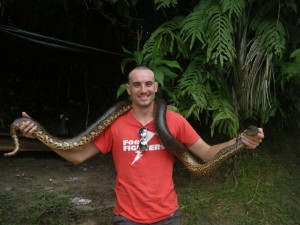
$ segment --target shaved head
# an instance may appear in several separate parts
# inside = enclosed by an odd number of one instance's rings
[[[128,83],[130,83],[130,80],[133,73],[137,70],[148,70],[152,72],[154,74],[152,70],[149,68],[145,66],[140,65],[140,66],[135,67],[134,69],[129,72],[128,77]]]

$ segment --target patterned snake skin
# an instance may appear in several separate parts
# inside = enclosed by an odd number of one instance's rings
[[[186,147],[182,144],[174,139],[171,134],[167,127],[166,120],[165,109],[166,111],[166,103],[162,100],[158,100],[160,101],[156,101],[156,106],[158,109],[155,115],[156,131],[158,136],[162,143],[166,148],[171,150],[174,155],[183,163],[190,172],[196,175],[201,176],[207,175],[211,173],[217,169],[223,162],[235,154],[241,151],[244,147],[241,137],[238,137],[236,143],[227,147],[226,147],[221,150],[215,155],[214,159],[206,163],[202,164],[195,160]],[[255,136],[258,132],[258,128],[254,126],[249,126],[245,132],[250,135]]]
[[[11,125],[11,134],[16,148],[11,152],[3,154],[6,156],[14,156],[19,150],[19,142],[16,131],[20,125],[30,121],[37,125],[37,129],[33,134],[38,140],[52,149],[63,150],[69,150],[83,145],[91,141],[95,138],[121,115],[131,110],[132,106],[130,101],[123,101],[112,107],[103,114],[96,122],[91,125],[84,131],[75,137],[70,139],[60,139],[51,135],[36,121],[30,118],[19,118],[13,121]],[[244,146],[240,137],[237,139],[236,143],[223,149],[216,155],[212,161],[202,164],[195,160],[187,148],[172,137],[166,123],[166,117],[165,113],[166,109],[166,104],[164,100],[160,99],[156,99],[155,115],[154,116],[157,135],[164,147],[170,150],[185,166],[191,173],[201,176],[209,174],[218,168],[226,159],[239,152],[244,148]],[[256,135],[258,131],[257,127],[252,126],[247,129],[246,132],[251,135]]]
[[[29,121],[35,123],[37,126],[37,130],[33,134],[38,140],[52,149],[61,150],[69,150],[83,145],[91,141],[95,138],[101,133],[112,123],[119,117],[130,110],[131,110],[132,106],[130,101],[124,101],[117,104],[109,109],[99,118],[98,118],[96,122],[91,125],[84,131],[78,135],[73,138],[69,139],[60,139],[51,135],[36,121],[30,118],[26,118],[24,117],[14,120],[10,127],[12,137],[15,145],[15,149],[11,152],[4,154],[6,156],[11,156],[16,154],[19,150],[19,141],[16,132],[19,126]]]

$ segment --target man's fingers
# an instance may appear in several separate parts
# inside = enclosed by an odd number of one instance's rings
[[[30,117],[26,112],[22,112],[22,117],[26,117],[30,118]]]
[[[37,127],[34,123],[32,123],[29,121],[27,121],[27,122],[20,126],[19,128],[22,134],[26,137],[30,138],[34,138],[34,136],[32,134],[36,131]]]
[[[32,134],[33,132],[33,128],[36,127],[34,123],[30,123],[29,121],[29,125],[25,127],[23,131],[28,134]]]
[[[259,128],[259,131],[257,135],[253,136],[248,135],[246,134],[242,134],[242,140],[246,147],[246,148],[250,149],[254,149],[258,147],[261,142],[262,144],[262,140],[264,137],[263,129],[261,128]]]

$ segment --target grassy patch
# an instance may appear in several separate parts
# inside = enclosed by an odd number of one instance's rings
[[[184,225],[270,225],[277,224],[284,225],[299,224],[300,218],[300,153],[298,147],[300,142],[297,135],[282,135],[276,137],[271,136],[269,143],[265,142],[259,151],[245,151],[233,160],[229,160],[212,176],[204,178],[190,175],[181,163],[176,164],[174,177],[180,205],[183,212],[182,220]],[[112,206],[94,206],[94,211],[84,211],[70,205],[70,200],[76,193],[46,192],[26,192],[22,198],[12,190],[0,190],[0,225],[27,225],[44,224],[67,225],[84,224],[93,224],[88,221],[95,221],[102,225],[110,225],[112,214]],[[24,161],[30,165],[33,161]],[[20,159],[19,166],[24,162]]]
[[[235,170],[228,175],[229,164],[222,166],[217,179],[217,176],[208,179],[201,184],[198,179],[202,179],[195,177],[190,178],[197,184],[192,187],[184,187],[178,189],[179,199],[184,213],[183,220],[183,225],[230,224],[297,224],[300,220],[299,214],[300,210],[297,201],[297,196],[299,196],[299,189],[290,187],[297,187],[299,181],[295,178],[296,173],[292,168],[288,169],[274,158],[271,159],[267,153],[254,153],[246,152],[235,159],[238,164]]]
[[[20,199],[15,199],[12,194],[8,195],[10,194],[4,192],[0,192],[1,203],[0,208],[0,216],[1,220],[0,224],[7,225],[27,224],[34,225],[44,224],[55,225],[66,225],[70,224],[70,219],[76,220],[76,215],[71,215],[73,210],[70,210],[70,199],[66,197],[63,197],[53,192],[43,193],[45,192],[37,192],[29,195],[24,198],[23,202],[20,202]]]
[[[52,192],[48,193],[37,193],[33,196],[34,204],[30,205],[23,210],[22,212],[24,221],[28,221],[28,223],[35,224],[65,224],[62,220],[56,219],[59,217],[64,217],[64,214],[66,214],[68,210],[70,202],[70,200],[66,198],[58,196],[58,195]]]
[[[0,203],[1,201],[0,208],[0,224],[4,224],[4,221],[7,221],[13,216],[17,209],[16,205],[14,205],[14,202],[12,196],[11,196],[5,192],[0,192]]]

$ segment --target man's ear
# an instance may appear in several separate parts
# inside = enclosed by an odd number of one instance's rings
[[[126,87],[126,89],[129,96],[131,95],[129,84],[127,82]]]
[[[155,85],[155,92],[159,91],[158,90],[158,82],[156,80]]]

